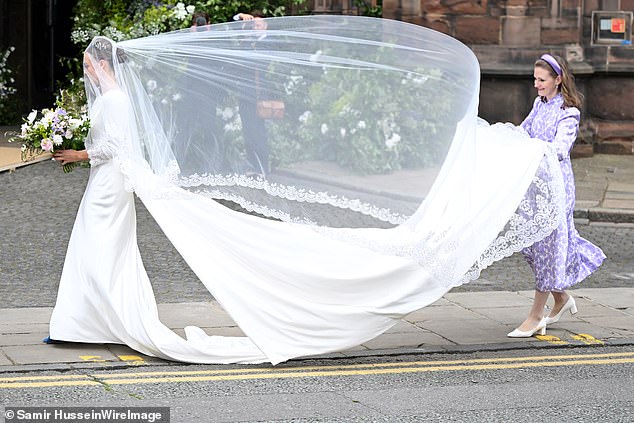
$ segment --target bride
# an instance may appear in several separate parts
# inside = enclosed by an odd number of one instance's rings
[[[452,38],[418,26],[375,18],[306,16],[268,19],[266,33],[234,23],[209,26],[209,31],[182,31],[118,43],[96,36],[84,53],[85,84],[92,126],[83,151],[62,150],[54,155],[60,164],[90,160],[90,176],[71,235],[50,326],[50,339],[62,341],[124,344],[144,354],[177,361],[201,363],[279,363],[292,358],[343,350],[378,336],[407,314],[434,302],[453,287],[477,278],[482,269],[548,235],[562,217],[563,187],[557,159],[546,143],[531,139],[509,125],[489,125],[477,118],[479,67],[472,52]],[[195,327],[185,327],[186,340],[159,322],[156,301],[136,243],[135,193],[197,276],[246,334],[245,338],[215,336]],[[239,107],[247,101],[260,108],[262,100],[283,104],[285,116],[265,122],[271,149],[271,174],[254,177],[245,158]],[[217,199],[233,201],[251,213],[236,212],[220,204]]]

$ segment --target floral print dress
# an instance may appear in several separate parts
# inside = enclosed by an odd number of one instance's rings
[[[522,250],[522,253],[535,274],[536,290],[543,292],[552,291],[562,291],[580,282],[597,269],[606,257],[600,248],[580,236],[574,226],[573,214],[575,202],[575,190],[574,177],[569,153],[576,139],[580,116],[579,110],[574,107],[563,108],[563,96],[559,93],[553,98],[545,103],[540,97],[536,97],[532,110],[520,126],[531,136],[553,144],[559,159],[565,185],[566,201],[565,218],[549,236]]]

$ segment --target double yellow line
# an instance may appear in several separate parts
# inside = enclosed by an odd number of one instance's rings
[[[510,369],[540,367],[552,367],[586,365],[608,365],[634,363],[634,352],[616,353],[513,357],[461,360],[397,362],[346,365],[261,368],[247,368],[183,371],[156,371],[125,373],[114,373],[98,372],[91,374],[82,374],[46,376],[30,376],[7,378],[0,378],[0,389],[63,387],[70,386],[115,385],[186,382],[229,381],[239,380],[301,378],[312,377],[335,377],[365,375],[380,375],[448,371],[469,371]]]

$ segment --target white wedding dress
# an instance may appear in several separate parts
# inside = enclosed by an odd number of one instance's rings
[[[194,155],[183,155],[175,167],[171,150],[186,151],[190,140],[183,132],[162,130],[160,125],[189,113],[154,115],[171,102],[146,93],[149,82],[141,81],[142,71],[164,72],[163,89],[192,73],[192,81],[202,82],[194,67],[183,70],[181,55],[196,50],[200,61],[208,55],[214,64],[225,53],[227,62],[235,63],[250,51],[234,52],[233,38],[242,36],[240,31],[182,32],[117,44],[98,36],[87,50],[96,70],[101,61],[114,60],[115,79],[105,71],[94,87],[86,77],[92,127],[86,144],[91,163],[90,177],[72,231],[50,327],[50,338],[63,341],[124,344],[144,354],[170,360],[198,363],[279,363],[292,358],[339,351],[364,343],[386,331],[406,315],[439,300],[450,288],[477,278],[482,269],[548,235],[562,217],[563,185],[556,156],[547,144],[505,125],[489,126],[477,120],[478,74],[477,60],[464,46],[444,35],[398,22],[363,18],[309,17],[272,20],[266,37],[272,50],[263,55],[253,52],[243,66],[260,65],[266,70],[275,55],[277,75],[317,84],[334,72],[349,71],[386,84],[386,72],[409,91],[451,89],[467,104],[455,101],[455,116],[446,141],[449,148],[431,188],[414,212],[390,229],[331,227],[265,219],[226,208],[201,192],[189,189],[193,181],[235,194],[253,188],[252,197],[281,202],[299,194],[341,207],[355,208],[362,203],[328,195],[231,175],[198,174],[180,180],[175,176]],[[185,328],[186,340],[160,322],[155,297],[137,248],[134,191],[195,274],[245,333],[246,337],[222,337],[193,326]],[[380,39],[397,33],[407,44],[399,56],[405,71],[388,55],[385,64],[376,62],[376,53],[400,48]],[[421,134],[420,150],[429,149],[426,138],[440,137],[438,126],[416,115],[430,132]],[[306,104],[290,109],[296,97],[286,97],[287,112],[301,118],[289,128],[299,128]],[[385,134],[414,122],[404,113],[402,122],[390,115]],[[418,66],[415,53],[430,67],[420,78],[407,66]],[[319,118],[340,126],[340,113],[329,117],[325,111]],[[368,48],[369,62],[348,57]],[[314,53],[314,43],[333,48],[326,54]],[[356,130],[365,130],[373,114],[356,124]],[[464,66],[456,66],[445,57],[465,60]],[[298,202],[305,209],[313,204],[301,197]],[[294,183],[312,183],[312,179],[295,178]],[[422,36],[426,49],[415,49]],[[127,63],[118,57],[121,48],[127,56]],[[282,65],[292,66],[287,73],[279,73]],[[225,51],[217,48],[228,37]],[[157,67],[157,59],[170,59]],[[320,133],[329,134],[325,122]],[[352,132],[341,129],[341,138]],[[280,93],[291,91],[288,84]],[[447,67],[439,73],[435,66]]]
[[[437,300],[451,288],[437,272],[412,260],[339,241],[309,226],[263,219],[231,210],[206,197],[199,197],[175,187],[163,189],[180,191],[180,196],[148,194],[144,199],[144,190],[136,190],[149,211],[195,273],[248,337],[207,336],[200,328],[186,327],[187,339],[183,339],[160,322],[153,291],[138,251],[133,193],[126,190],[120,161],[113,159],[113,152],[125,149],[126,119],[119,119],[130,107],[124,94],[115,88],[101,96],[93,107],[90,152],[92,165],[88,184],[80,205],[70,240],[50,329],[51,339],[77,342],[125,344],[142,353],[170,360],[203,363],[254,363],[268,361],[275,364],[291,358],[342,350],[360,344],[381,334],[404,316]],[[438,270],[444,274],[464,274],[487,245],[482,245],[482,232],[487,230],[492,241],[501,228],[492,228],[485,223],[492,210],[506,207],[509,214],[520,199],[509,201],[508,195],[516,183],[530,184],[537,165],[545,154],[544,144],[525,138],[521,144],[497,139],[482,126],[477,154],[482,161],[477,177],[481,210],[473,210],[468,220],[477,226],[474,231],[460,231],[437,242],[429,238],[428,249],[451,252],[453,256]],[[438,213],[434,227],[463,227],[471,223],[456,220],[455,209],[439,195],[429,204],[427,213]],[[340,231],[363,231],[376,238],[407,237],[404,225],[391,229],[356,229]],[[128,169],[140,185],[159,184],[158,177],[145,168]],[[521,164],[527,171],[503,185],[495,181],[502,165],[510,171]],[[455,173],[446,177],[445,184],[462,183],[465,177]],[[516,154],[517,160],[509,161],[507,152]],[[454,251],[455,243],[464,246]]]

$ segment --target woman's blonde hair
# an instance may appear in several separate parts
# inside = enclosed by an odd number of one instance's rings
[[[563,103],[562,108],[573,107],[581,108],[583,101],[583,96],[576,86],[575,79],[566,60],[559,56],[551,55],[557,62],[561,69],[561,75],[557,74],[554,68],[546,60],[539,58],[533,66],[542,68],[548,71],[554,79],[555,77],[561,76],[561,83],[558,87],[558,91],[562,94],[564,100]]]

